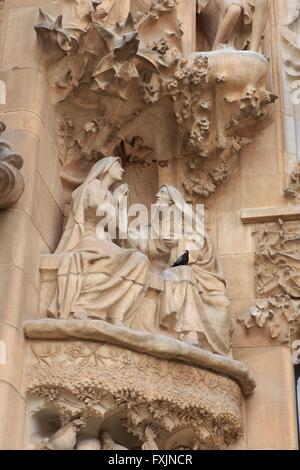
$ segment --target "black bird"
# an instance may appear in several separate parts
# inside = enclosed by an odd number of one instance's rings
[[[174,268],[172,267],[184,266],[188,265],[189,261],[189,251],[187,250],[185,250],[183,254],[179,257],[177,259],[173,265],[170,267]]]

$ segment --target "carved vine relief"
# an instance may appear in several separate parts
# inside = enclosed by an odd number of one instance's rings
[[[277,338],[285,342],[292,342],[299,337],[300,329],[300,231],[298,222],[280,222],[258,226],[254,231],[255,245],[255,273],[258,302],[250,311],[246,319],[241,320],[247,329],[257,327],[266,329],[271,338]]]
[[[127,165],[149,165],[152,161],[167,165],[169,160],[181,158],[184,162],[183,187],[189,197],[204,199],[210,196],[229,175],[236,155],[267,122],[268,114],[266,106],[277,99],[267,89],[267,61],[259,54],[227,48],[215,52],[191,53],[187,58],[182,55],[182,31],[178,17],[176,0],[164,0],[131,1],[109,0],[100,2],[65,0],[60,10],[53,14],[40,10],[41,21],[35,28],[39,39],[44,48],[44,57],[47,64],[53,98],[57,108],[61,159],[63,163],[62,179],[66,187],[72,190],[83,180],[92,165],[105,155],[114,154],[119,156],[122,148],[123,163]],[[138,157],[133,157],[128,142],[138,142],[142,148]],[[247,72],[236,76],[236,70],[243,70]]]

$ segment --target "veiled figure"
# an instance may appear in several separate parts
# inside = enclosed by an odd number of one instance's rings
[[[156,317],[153,322],[153,329],[158,328],[186,342],[223,355],[228,355],[231,351],[231,345],[232,327],[229,314],[229,304],[223,272],[216,256],[213,244],[209,236],[203,229],[203,223],[198,219],[195,213],[191,213],[189,222],[181,240],[180,241],[175,233],[176,228],[183,213],[188,205],[176,187],[164,185],[160,190],[157,196],[158,200],[158,207],[172,209],[173,219],[171,223],[170,237],[166,238],[164,234],[164,228],[160,225],[158,238],[140,241],[130,240],[131,246],[139,247],[149,258],[158,276],[158,268],[162,260],[168,268],[163,270],[161,274],[164,281],[164,291],[160,294],[156,312]],[[170,267],[176,259],[184,250],[189,250],[189,265]],[[131,320],[131,326],[138,327],[138,312],[133,312]]]
[[[122,324],[126,314],[138,307],[147,289],[149,273],[149,260],[145,255],[135,249],[127,249],[121,248],[111,239],[108,231],[102,239],[97,236],[97,225],[100,219],[96,216],[97,208],[102,204],[109,204],[117,208],[117,197],[109,190],[113,184],[122,179],[123,171],[118,158],[109,157],[96,162],[83,184],[72,193],[73,202],[65,231],[55,253],[61,256],[58,272],[57,291],[55,297],[48,309],[48,316],[65,319],[70,317],[77,318],[91,318],[105,320],[115,324]]]

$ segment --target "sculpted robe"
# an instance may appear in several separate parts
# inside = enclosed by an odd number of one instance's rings
[[[71,316],[79,316],[110,321],[114,323],[122,323],[125,314],[136,308],[141,300],[147,287],[149,270],[148,266],[149,262],[146,256],[134,249],[122,249],[107,236],[105,240],[99,239],[96,232],[98,220],[96,213],[98,206],[103,203],[116,204],[114,198],[110,191],[103,191],[100,177],[105,175],[116,159],[112,157],[100,161],[93,168],[84,183],[73,194],[73,204],[66,228],[55,254],[61,255],[61,260],[58,272],[58,287],[56,295],[48,309],[49,316],[66,319]]]

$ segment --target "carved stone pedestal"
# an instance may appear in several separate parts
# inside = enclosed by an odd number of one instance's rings
[[[122,327],[117,328],[104,322],[96,322],[42,320],[25,324],[25,333],[31,338],[28,347],[28,379],[27,390],[29,397],[28,441],[36,448],[59,449],[80,448],[82,443],[99,441],[102,449],[113,449],[120,445],[130,449],[158,449],[165,450],[182,448],[199,449],[223,449],[242,435],[242,418],[241,414],[242,392],[237,382],[249,393],[254,384],[247,370],[237,361],[199,350],[198,364],[201,360],[214,361],[217,370],[219,361],[232,372],[227,375],[213,371],[213,361],[209,370],[204,367],[192,365],[191,354],[199,349],[188,345],[182,345],[187,355],[185,361],[181,360],[180,341],[139,332],[132,332],[140,342],[134,346],[135,351],[120,346],[129,330]],[[91,336],[106,337],[107,341],[71,340],[81,326],[84,337]],[[240,368],[240,380],[231,378]],[[145,353],[151,342],[153,355]],[[177,355],[171,350],[177,346]]]

